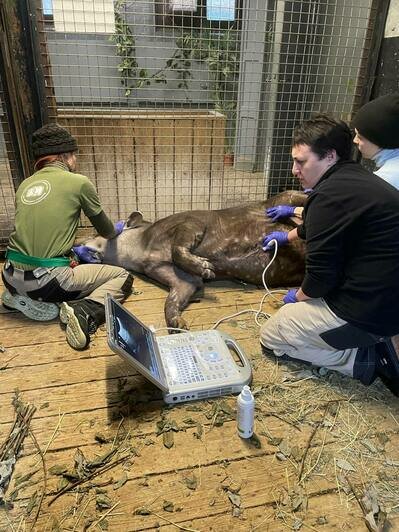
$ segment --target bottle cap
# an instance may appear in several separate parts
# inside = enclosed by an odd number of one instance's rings
[[[244,400],[251,400],[252,398],[252,394],[249,386],[245,384],[242,390],[241,395]]]

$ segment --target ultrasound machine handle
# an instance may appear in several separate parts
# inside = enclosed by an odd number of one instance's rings
[[[252,379],[252,369],[249,360],[237,342],[229,335],[225,333],[220,331],[222,337],[227,346],[235,351],[243,365],[242,367],[237,364],[238,369],[243,376],[246,380],[248,382]]]

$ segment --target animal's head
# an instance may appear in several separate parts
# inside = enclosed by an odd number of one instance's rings
[[[140,234],[147,226],[151,225],[151,222],[145,221],[141,212],[137,211],[133,211],[127,219],[125,227],[120,235],[113,239],[107,239],[98,235],[89,239],[84,242],[84,245],[94,249],[98,254],[102,262],[106,255],[114,255],[117,246],[124,241],[129,233],[129,240],[132,235],[129,231],[137,229]]]

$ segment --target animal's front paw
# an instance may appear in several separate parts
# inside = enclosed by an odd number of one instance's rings
[[[189,327],[186,321],[180,316],[176,316],[168,320],[167,326],[173,329],[168,332],[171,334],[180,332],[178,331],[174,331],[173,328],[180,329],[189,330]]]
[[[201,277],[205,279],[214,279],[215,277],[214,267],[213,264],[208,261],[202,259],[201,264],[201,269],[202,269],[201,273]]]

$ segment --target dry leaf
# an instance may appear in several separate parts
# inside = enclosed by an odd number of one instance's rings
[[[282,442],[282,438],[278,437],[268,437],[267,434],[263,434],[267,437],[268,444],[273,446],[277,446]],[[261,434],[263,435],[262,432]]]
[[[38,469],[35,470],[26,474],[22,476],[18,476],[15,478],[14,487],[16,487],[27,481],[35,474],[40,470]],[[1,477],[3,476],[2,474]]]
[[[141,515],[146,516],[151,514],[151,511],[144,507],[141,507],[134,510],[133,514],[136,515]]]
[[[337,459],[336,462],[337,467],[338,467],[343,470],[348,471],[352,471],[352,472],[356,471],[356,470],[352,464],[345,460],[341,459]]]
[[[289,457],[291,454],[291,447],[287,440],[282,440],[278,447],[279,447],[279,451],[286,457]]]
[[[164,511],[171,512],[171,513],[174,512],[174,503],[170,501],[164,500],[163,503],[163,507]]]
[[[95,440],[101,444],[107,443],[108,441],[108,439],[104,435],[100,433],[96,433],[94,437]]]
[[[191,490],[195,490],[197,489],[197,485],[198,483],[196,478],[194,474],[192,476],[188,477],[184,477],[183,480],[184,484]]]
[[[163,433],[163,444],[166,448],[170,449],[174,444],[174,435],[172,431],[168,431]]]
[[[302,527],[303,523],[304,522],[300,519],[295,519],[293,523],[292,524],[292,530],[298,530]]]
[[[254,433],[253,434],[249,439],[250,444],[256,448],[259,449],[262,447],[261,442],[258,436]]]
[[[201,440],[203,433],[203,427],[201,423],[197,423],[196,428],[196,429],[193,434],[194,437],[200,440]]]
[[[67,466],[63,465],[58,465],[56,464],[48,469],[49,472],[54,475],[62,475],[67,472]]]
[[[231,492],[232,491],[227,491],[227,494],[229,499],[233,506],[240,507],[241,505],[241,498],[240,496],[236,494]]]
[[[26,514],[29,515],[32,511],[35,506],[36,506],[38,497],[38,493],[39,492],[35,491],[30,498],[26,509]]]
[[[75,453],[74,458],[74,468],[79,479],[80,478],[84,478],[87,474],[87,461],[82,451],[78,448]]]
[[[110,498],[105,494],[101,494],[96,496],[96,507],[100,510],[111,508],[113,503],[112,502]]]
[[[123,486],[126,482],[127,482],[128,478],[126,473],[124,473],[120,479],[114,484],[113,489],[116,490]]]

